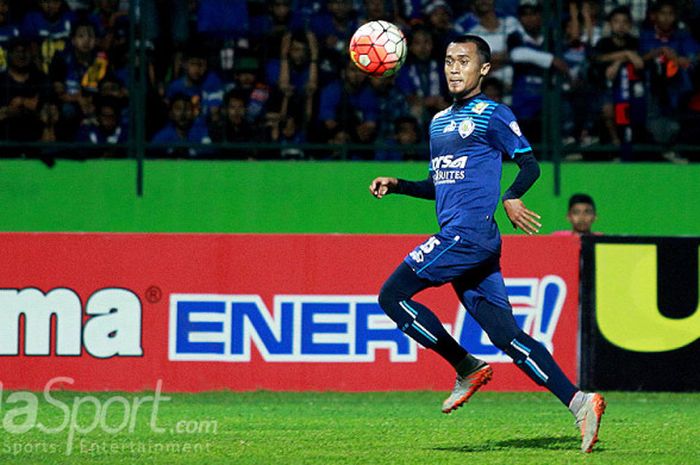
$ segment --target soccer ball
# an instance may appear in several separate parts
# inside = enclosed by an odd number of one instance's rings
[[[358,68],[369,75],[379,77],[387,77],[396,73],[404,63],[407,52],[407,44],[404,35],[396,25],[382,20],[368,22],[358,28],[351,38],[349,49],[351,59]]]

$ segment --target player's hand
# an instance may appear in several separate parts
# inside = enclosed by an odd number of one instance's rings
[[[519,228],[528,234],[531,235],[539,232],[541,225],[538,220],[541,219],[540,215],[526,208],[523,202],[519,199],[510,199],[502,201],[507,215],[515,229]]]
[[[390,193],[395,192],[398,185],[398,179],[390,177],[376,177],[371,183],[369,187],[370,193],[379,199],[386,195]]]

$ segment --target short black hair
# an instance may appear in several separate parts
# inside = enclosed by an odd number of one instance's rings
[[[94,23],[90,21],[86,18],[81,18],[72,23],[70,33],[70,37],[71,39],[76,37],[79,28],[90,28],[96,36],[96,28]]]
[[[461,35],[452,40],[450,43],[473,43],[476,45],[479,56],[482,64],[490,63],[491,57],[491,51],[490,47],[486,41],[481,37],[477,35],[469,34]]]
[[[569,211],[575,204],[582,203],[587,204],[591,206],[595,212],[596,208],[592,197],[590,195],[582,193],[576,193],[571,196],[569,200],[569,207],[568,205]]]
[[[171,110],[175,103],[179,101],[183,101],[191,105],[192,103],[192,97],[191,97],[184,93],[180,92],[178,92],[173,95],[169,100],[169,107]]]
[[[228,106],[231,100],[235,100],[234,99],[242,101],[244,105],[247,103],[249,94],[242,90],[233,88],[225,93],[223,98],[223,102],[224,106]]]
[[[607,21],[611,21],[613,17],[620,14],[625,16],[630,22],[634,20],[633,19],[630,11],[628,7],[626,6],[619,6],[610,11],[607,16]]]

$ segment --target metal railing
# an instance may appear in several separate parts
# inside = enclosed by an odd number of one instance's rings
[[[361,159],[374,152],[388,149],[404,152],[423,152],[427,161],[429,148],[427,144],[409,145],[367,144],[267,143],[221,143],[201,144],[184,142],[163,144],[149,143],[146,139],[145,124],[148,113],[146,102],[146,67],[139,65],[147,62],[144,23],[141,19],[141,0],[134,0],[129,3],[129,115],[128,143],[118,144],[100,144],[73,142],[24,142],[0,141],[0,148],[16,150],[29,158],[41,158],[50,163],[54,158],[79,159],[98,157],[105,151],[109,151],[113,156],[133,159],[137,165],[135,184],[137,196],[142,196],[144,192],[143,168],[145,160],[161,158],[224,159],[239,159],[255,158],[256,154],[280,154],[275,158],[282,160],[291,159],[281,154],[294,151],[303,153],[304,157],[294,156],[293,159],[326,160],[344,160]],[[539,159],[551,161],[554,166],[553,192],[558,196],[561,192],[561,163],[568,153],[600,153],[613,154],[621,150],[617,146],[596,144],[583,147],[578,145],[563,145],[561,134],[561,77],[545,74],[545,82],[554,83],[545,87],[542,126],[542,143],[533,146]],[[659,145],[635,145],[634,150],[658,153],[672,150],[678,153],[700,153],[700,146],[690,145],[675,145],[671,147]],[[561,24],[563,0],[557,0],[552,3],[544,1],[545,24]],[[193,157],[166,154],[168,149],[192,149],[200,153]],[[555,54],[561,54],[561,28],[553,28]]]

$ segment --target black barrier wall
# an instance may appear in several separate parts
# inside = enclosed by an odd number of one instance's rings
[[[698,296],[699,280],[698,259],[700,238],[632,237],[597,236],[582,238],[581,288],[581,383],[585,389],[614,390],[658,390],[669,391],[700,390],[700,316]]]

